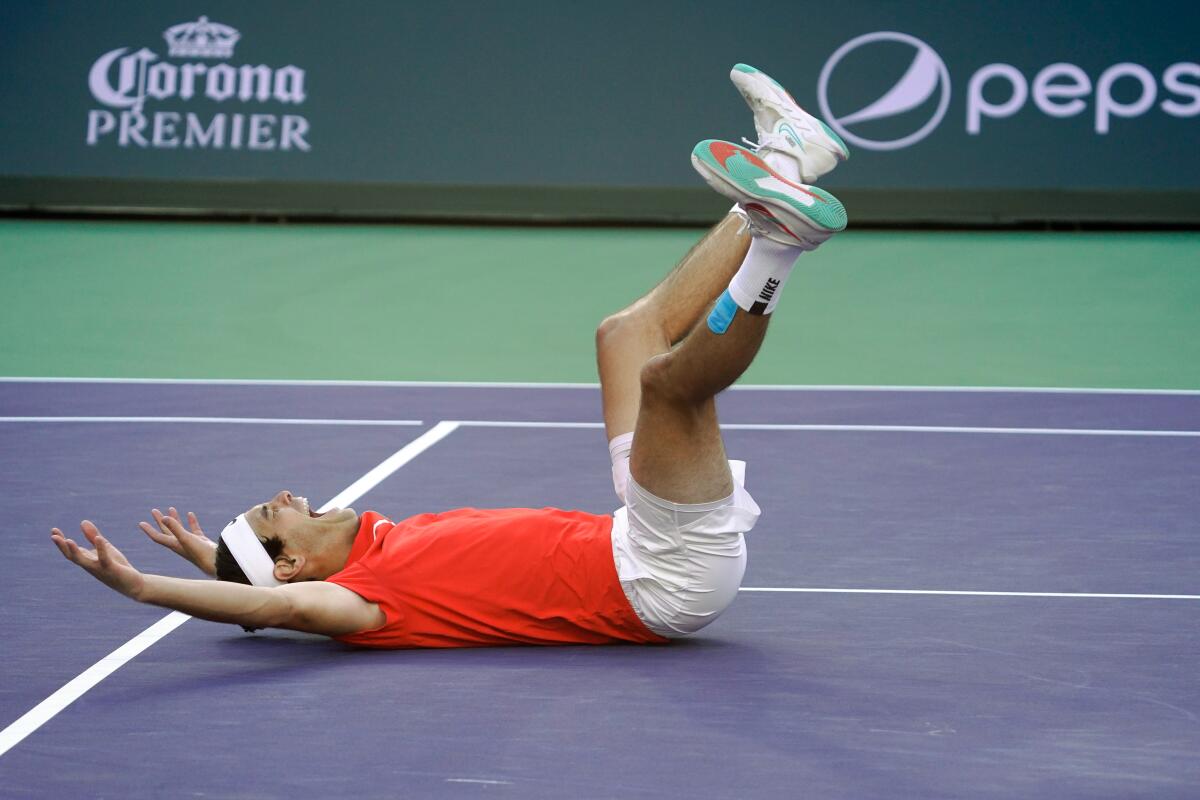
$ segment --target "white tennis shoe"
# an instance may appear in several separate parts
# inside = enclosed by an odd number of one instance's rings
[[[847,227],[847,217],[844,207],[836,197],[819,187],[795,183],[780,175],[755,153],[738,145],[717,140],[705,140],[695,146],[691,160],[695,169],[714,190],[735,201],[753,233],[779,243],[807,250],[814,249],[831,236]]]
[[[749,65],[738,63],[732,69],[729,77],[753,111],[758,140],[754,145],[756,154],[763,158],[773,152],[791,157],[799,166],[799,176],[802,183],[811,184],[850,157],[849,149],[838,135],[822,121],[804,111],[780,84],[761,71]]]

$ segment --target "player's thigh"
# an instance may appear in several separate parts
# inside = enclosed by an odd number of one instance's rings
[[[631,471],[638,483],[656,496],[678,503],[703,503],[729,496],[733,486],[717,419],[715,400],[711,399],[698,403],[685,402],[671,395],[669,386],[658,372],[662,368],[663,356],[649,360],[642,372],[642,394],[631,456]]]

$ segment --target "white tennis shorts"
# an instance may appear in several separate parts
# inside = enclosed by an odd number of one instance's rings
[[[727,498],[704,504],[676,504],[654,496],[637,484],[628,473],[628,460],[614,464],[614,481],[627,504],[614,513],[613,551],[619,579],[633,610],[652,633],[674,639],[697,631],[715,620],[735,599],[746,567],[746,548],[743,534],[753,528],[761,511],[744,486],[744,462],[731,462],[736,490]]]

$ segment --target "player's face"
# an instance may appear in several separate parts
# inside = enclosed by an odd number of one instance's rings
[[[312,510],[306,497],[295,495],[287,490],[283,490],[270,500],[256,505],[246,511],[246,517],[258,535],[269,538],[279,536],[287,541],[299,534],[311,534],[320,535],[336,528],[344,527],[349,521],[358,519],[356,512],[350,508],[334,508],[321,513]]]

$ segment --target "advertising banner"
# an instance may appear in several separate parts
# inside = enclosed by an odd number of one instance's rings
[[[754,137],[750,113],[725,76],[739,60],[767,71],[849,143],[853,158],[828,178],[828,188],[863,199],[874,215],[937,220],[959,207],[1000,218],[1028,208],[1069,220],[1074,202],[1086,217],[1138,218],[1137,204],[1186,219],[1200,214],[1200,3],[1152,3],[851,0],[823,5],[765,0],[743,7],[708,0],[587,4],[541,0],[418,3],[173,2],[6,4],[0,11],[0,103],[0,203],[8,207],[161,205],[200,208],[224,203],[340,213],[364,203],[402,215],[429,207],[537,215],[614,205],[628,217],[673,218],[716,209],[688,165],[691,146],[700,139]]]

